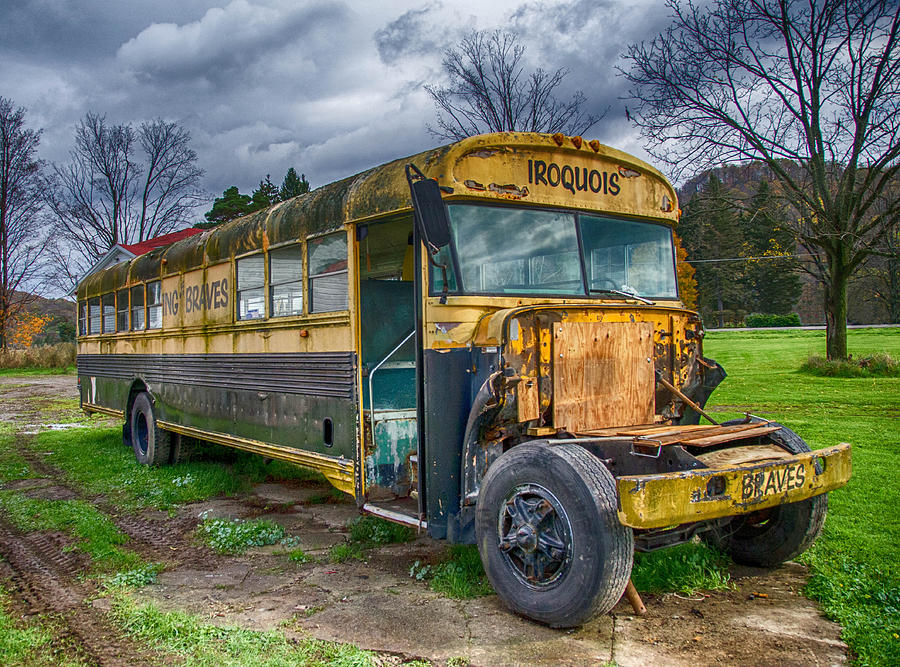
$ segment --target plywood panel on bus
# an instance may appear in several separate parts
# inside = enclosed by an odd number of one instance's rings
[[[606,323],[602,322],[571,322],[561,321],[553,324],[553,361],[552,366],[554,393],[553,413],[555,427],[575,432],[607,427],[649,423],[653,421],[654,405],[654,368],[652,363],[653,325],[647,322]]]

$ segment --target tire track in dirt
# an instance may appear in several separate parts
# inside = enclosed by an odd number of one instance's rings
[[[85,604],[85,600],[92,591],[88,585],[76,581],[75,576],[83,570],[84,558],[61,549],[63,539],[57,534],[39,533],[21,534],[0,519],[0,553],[13,571],[9,578],[11,592],[26,605],[30,614],[50,614],[60,621],[63,642],[68,640],[88,657],[90,663],[107,666],[160,663],[159,656],[146,651],[132,640],[122,637],[102,613]]]

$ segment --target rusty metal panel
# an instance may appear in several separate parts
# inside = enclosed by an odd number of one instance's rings
[[[184,354],[151,355],[145,354],[84,354],[77,356],[78,375],[128,379],[139,377],[150,383],[186,384],[237,390],[265,391],[347,398],[355,397],[355,355],[351,352],[317,353]]]
[[[782,460],[751,463],[723,468],[706,469],[650,475],[623,476],[617,479],[619,500],[618,514],[622,524],[635,528],[659,528],[704,520],[744,514],[786,503],[795,502],[830,491],[845,484],[851,475],[851,453],[849,444],[844,443],[833,447],[791,456]],[[822,472],[816,471],[817,461]]]

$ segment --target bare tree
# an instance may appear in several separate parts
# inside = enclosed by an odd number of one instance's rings
[[[852,274],[898,224],[900,202],[888,186],[900,167],[900,3],[892,0],[715,0],[700,7],[687,0],[668,0],[674,19],[667,31],[651,41],[630,46],[624,56],[630,67],[623,73],[633,85],[629,95],[636,107],[634,120],[649,140],[651,153],[674,167],[676,175],[732,161],[763,160],[775,176],[780,194],[796,212],[795,232],[801,247],[814,255],[813,273],[825,288],[826,352],[829,359],[846,359],[847,283]]]
[[[555,92],[568,74],[568,70],[560,68],[551,73],[539,68],[527,74],[522,61],[525,50],[513,33],[498,31],[474,31],[462,39],[458,47],[447,49],[443,62],[443,68],[449,80],[448,86],[425,85],[436,107],[438,127],[429,129],[436,137],[457,140],[480,133],[502,131],[561,132],[567,134],[584,134],[606,114],[592,115],[584,111],[585,95],[578,90],[568,102],[556,98]]]
[[[50,207],[54,214],[57,243],[53,253],[58,268],[54,278],[60,286],[71,286],[86,270],[116,244],[136,243],[172,231],[188,222],[194,208],[206,199],[198,184],[204,172],[196,165],[197,155],[190,147],[190,133],[175,123],[159,119],[141,124],[136,132],[131,125],[108,125],[103,116],[89,112],[76,127],[75,144],[69,164],[54,167],[56,183],[50,198]]]
[[[25,108],[14,108],[10,100],[0,97],[0,349],[6,349],[9,341],[9,330],[17,315],[27,306],[32,295],[25,291],[40,266],[41,253],[46,237],[42,225],[41,214],[46,186],[42,173],[43,165],[35,156],[40,141],[41,131],[25,129]]]

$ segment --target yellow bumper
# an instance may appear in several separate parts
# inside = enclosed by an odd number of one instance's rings
[[[624,476],[617,478],[619,520],[623,525],[643,529],[657,528],[748,513],[782,504],[794,502],[827,492],[845,484],[851,475],[851,459],[850,444],[839,445],[774,461],[651,475]],[[820,462],[822,472],[816,474],[815,460]]]

